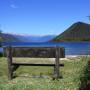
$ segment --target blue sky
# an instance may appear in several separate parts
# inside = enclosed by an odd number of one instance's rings
[[[90,23],[90,22],[87,17],[89,14],[90,16],[90,0],[0,0],[0,29],[2,29],[4,33],[5,32],[21,34],[39,35],[55,34],[59,34],[69,27],[69,26],[78,21],[87,22],[85,23]]]

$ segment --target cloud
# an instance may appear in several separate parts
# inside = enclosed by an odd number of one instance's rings
[[[10,7],[14,9],[18,8],[15,4],[11,4]]]

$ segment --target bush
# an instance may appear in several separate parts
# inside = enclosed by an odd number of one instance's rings
[[[0,53],[0,57],[3,57],[3,53],[1,51]]]
[[[85,69],[83,73],[83,75],[80,79],[81,81],[81,85],[79,90],[90,90],[90,61],[88,61],[87,66],[86,65]]]

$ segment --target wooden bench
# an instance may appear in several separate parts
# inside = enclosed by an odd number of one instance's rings
[[[13,77],[13,73],[20,65],[29,66],[53,66],[54,68],[54,76],[52,76],[56,79],[58,79],[60,77],[59,68],[60,66],[64,66],[64,64],[60,64],[59,58],[64,58],[65,56],[65,49],[62,47],[57,47],[59,46],[53,47],[17,47],[11,46],[8,46],[4,47],[4,56],[8,57],[7,58],[8,64],[8,77],[10,81]],[[55,58],[55,64],[37,64],[27,63],[17,62],[13,62],[12,57],[23,57],[38,58]]]

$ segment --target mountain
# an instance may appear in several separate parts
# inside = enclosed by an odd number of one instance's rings
[[[0,33],[0,37],[3,41],[8,42],[47,42],[51,40],[55,37],[57,36],[55,35],[50,35],[40,36],[26,35],[14,34],[6,33],[2,33],[1,35]]]
[[[17,42],[15,41],[19,42],[20,40],[18,38],[11,34],[6,33],[2,33],[1,32],[0,37],[2,40],[3,41],[7,42],[5,41],[10,42],[14,41]]]
[[[69,28],[59,35],[55,37],[52,41],[58,42],[61,41],[90,41],[90,24],[85,23],[81,22],[77,22],[75,23],[69,27]]]
[[[57,36],[55,35],[47,35],[41,36],[29,35],[13,35],[16,37],[21,41],[24,42],[47,42],[51,40]]]

